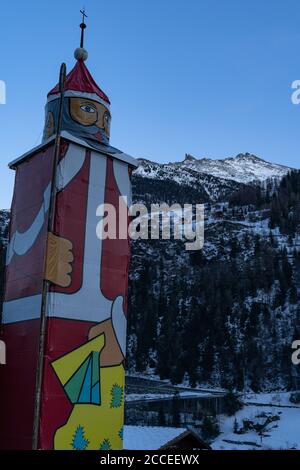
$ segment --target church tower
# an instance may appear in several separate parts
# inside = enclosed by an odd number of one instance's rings
[[[128,272],[130,253],[127,210],[131,200],[131,172],[137,165],[133,158],[110,145],[110,100],[95,82],[86,65],[88,53],[84,48],[85,15],[83,11],[80,46],[75,52],[76,64],[67,76],[62,65],[59,83],[48,93],[45,124],[42,144],[9,164],[16,174],[11,213],[10,237],[7,255],[5,295],[3,317],[3,336],[7,349],[7,365],[0,369],[0,447],[4,449],[56,449],[97,450],[122,449],[124,414],[124,401]],[[97,227],[102,218],[98,208],[108,203],[115,208],[117,224],[116,238],[99,237]],[[119,218],[126,226],[120,227]]]

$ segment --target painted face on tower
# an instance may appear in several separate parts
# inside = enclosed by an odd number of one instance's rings
[[[103,145],[109,146],[111,116],[109,110],[101,103],[89,99],[78,97],[70,97],[64,99],[64,103],[62,123],[62,131],[66,131],[75,137],[85,141],[90,145],[96,148]],[[56,132],[59,110],[59,100],[56,99],[47,103],[46,110],[46,116],[43,140],[44,142]]]
[[[106,94],[99,88],[91,75],[84,62],[85,58],[82,54],[85,51],[79,50],[80,58],[76,52],[75,57],[77,60],[76,65],[66,77],[65,84],[61,131],[68,134],[66,137],[72,136],[79,140],[100,151],[111,153],[121,153],[118,149],[110,146],[110,126],[111,122],[110,105],[110,101]],[[45,124],[43,138],[43,143],[55,134],[58,128],[60,99],[60,89],[58,84],[48,93],[47,98]]]
[[[89,100],[82,98],[74,98],[69,98],[70,111],[70,115],[73,120],[78,123],[84,126],[89,126],[96,125],[100,130],[105,132],[106,135],[109,139],[110,133],[110,127],[111,117],[109,112],[107,108],[103,105],[95,101]]]

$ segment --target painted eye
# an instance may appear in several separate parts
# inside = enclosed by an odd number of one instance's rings
[[[106,125],[109,125],[110,123],[110,117],[108,113],[107,112],[104,116],[104,121]]]
[[[88,113],[94,113],[96,112],[95,108],[89,105],[84,105],[80,107],[82,110]]]

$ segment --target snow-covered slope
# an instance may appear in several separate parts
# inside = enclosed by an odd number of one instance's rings
[[[153,178],[173,177],[178,182],[183,181],[186,183],[195,177],[195,173],[205,175],[223,180],[231,180],[236,182],[245,184],[255,181],[264,181],[271,178],[279,179],[286,175],[291,168],[281,165],[270,163],[256,156],[247,153],[245,154],[240,154],[235,157],[215,160],[206,158],[197,159],[190,155],[186,155],[184,161],[165,164],[158,164],[144,159],[140,159],[140,165],[136,171],[136,174],[144,177]]]
[[[288,399],[289,393],[278,393],[276,394],[260,394],[256,395],[256,400],[259,406],[251,405],[247,405],[233,416],[220,415],[219,420],[221,433],[212,444],[213,450],[277,450],[300,449],[299,423],[300,415],[300,407],[291,403]],[[242,433],[234,433],[234,427],[241,428],[244,419],[259,423],[264,422],[267,416],[277,416],[277,418],[267,426],[262,436],[253,429],[246,430]],[[276,398],[279,397],[279,402]]]
[[[138,178],[143,179],[150,179],[154,181],[170,181],[182,187],[191,188],[196,191],[201,191],[203,197],[200,198],[202,202],[213,201],[224,198],[226,199],[226,195],[231,194],[240,187],[241,183],[236,181],[221,177],[220,175],[216,176],[208,173],[202,172],[194,168],[191,168],[183,162],[163,164],[161,164],[144,159],[139,159],[139,166],[134,172],[134,183]]]
[[[204,158],[198,160],[191,156],[187,155],[182,165],[197,171],[226,179],[230,179],[242,183],[248,183],[256,180],[263,181],[270,178],[282,178],[291,168],[281,165],[270,163],[254,155],[247,153],[245,154],[240,154],[234,157],[223,159],[215,160]]]

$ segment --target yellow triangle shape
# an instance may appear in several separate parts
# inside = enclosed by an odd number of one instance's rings
[[[101,352],[105,344],[104,334],[102,334],[89,341],[78,348],[68,353],[56,360],[52,362],[52,366],[56,373],[63,387],[75,373],[86,359],[91,352]]]

